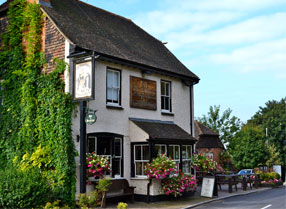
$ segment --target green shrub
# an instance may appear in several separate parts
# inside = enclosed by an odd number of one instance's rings
[[[123,202],[119,202],[117,206],[117,209],[127,209],[128,205],[128,204]]]
[[[47,182],[42,177],[38,170],[30,170],[29,172],[23,171],[19,169],[11,167],[4,170],[0,170],[0,208],[33,208],[41,206],[45,204],[49,199],[50,190]]]
[[[97,186],[96,185],[96,189],[100,192],[108,191],[108,187],[110,186],[111,182],[111,180],[106,178],[102,179],[100,179]]]
[[[272,180],[279,179],[281,178],[279,174],[275,172],[268,172],[264,173],[261,173],[260,175],[260,179],[263,181],[268,181],[272,179]]]
[[[102,193],[97,190],[96,190],[92,192],[91,191],[89,195],[84,194],[80,194],[79,197],[78,205],[82,208],[84,208],[100,206],[101,198],[102,198],[101,194]]]

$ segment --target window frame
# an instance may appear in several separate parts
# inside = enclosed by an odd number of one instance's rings
[[[183,143],[182,148],[182,172],[187,173],[187,174],[191,174],[191,166],[190,164],[192,159],[192,145],[184,145]],[[183,153],[184,147],[186,147],[185,151],[186,151],[186,156],[188,156],[188,152],[187,151],[188,151],[188,147],[190,147],[190,158],[184,158]],[[189,172],[184,172],[184,164],[185,162],[189,162],[189,170],[190,172],[188,173]]]
[[[169,157],[175,162],[177,166],[177,170],[181,169],[180,168],[181,160],[181,152],[180,145],[174,144],[170,144],[168,147],[168,157]],[[170,155],[170,147],[173,147],[173,154],[175,154],[175,147],[178,147],[179,153],[179,157],[178,159],[174,159],[173,156]]]
[[[172,112],[172,86],[171,88],[172,83],[171,81],[163,80],[160,81],[160,82],[161,104],[161,112],[170,113]],[[169,109],[164,108],[165,104],[165,99],[162,98],[168,98],[169,108]],[[162,83],[164,83],[165,85],[165,95],[162,94]],[[169,95],[166,94],[167,90],[166,92],[166,85],[167,83],[169,87],[168,93],[169,91]]]
[[[149,163],[150,161],[150,159],[144,160],[143,153],[143,148],[144,146],[148,147],[148,151],[150,152],[149,147],[149,145],[147,144],[135,144],[134,147],[134,176],[137,177],[145,177],[148,175],[144,175],[144,163]],[[136,163],[142,163],[142,169],[143,167],[141,175],[137,175],[136,170]],[[136,147],[141,147],[141,158],[140,160],[136,160]],[[150,153],[148,154],[148,158],[150,157]]]
[[[163,147],[164,145],[165,149],[165,153],[159,153],[156,155],[161,154],[165,154],[167,157],[167,151],[168,147],[167,149],[167,144],[155,144],[154,147],[154,151],[155,151],[155,147],[157,146],[161,147],[159,149],[160,151],[162,146]],[[154,156],[155,158],[158,156]],[[153,152],[153,153],[154,153],[154,152]]]
[[[107,67],[106,72],[106,105],[111,106],[119,106],[120,108],[121,104],[121,97],[122,85],[121,87],[122,81],[121,74],[121,70],[113,68]],[[112,86],[110,87],[108,85],[108,72],[110,72],[111,70],[113,74],[115,72],[119,74],[118,79],[119,79],[118,82],[119,83],[117,88]],[[113,89],[117,89],[118,98],[118,102],[114,102],[113,100],[108,100],[108,89],[110,88],[113,90]]]

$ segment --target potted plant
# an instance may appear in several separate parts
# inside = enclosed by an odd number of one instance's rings
[[[208,157],[201,153],[194,153],[192,157],[191,165],[196,171],[200,171],[206,173],[212,172],[217,170],[217,166],[218,166],[216,162],[212,159]]]
[[[162,155],[158,155],[158,157],[154,159],[153,160],[150,164],[148,163],[145,168],[146,174],[149,178],[163,179],[165,178],[176,171],[176,164],[172,159],[167,157],[165,154],[160,154]]]
[[[86,156],[86,164],[87,168],[86,171],[86,175],[88,178],[91,177],[95,179],[104,178],[104,175],[107,173],[111,172],[110,165],[108,157],[98,155],[93,152],[94,153],[88,153]]]

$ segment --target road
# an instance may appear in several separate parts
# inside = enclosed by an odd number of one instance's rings
[[[196,207],[196,209],[251,209],[286,209],[286,186],[278,188],[272,189],[246,195],[233,197],[229,198],[223,200],[210,203]]]

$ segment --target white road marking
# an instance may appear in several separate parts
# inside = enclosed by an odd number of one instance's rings
[[[268,205],[260,209],[265,209],[271,207],[273,205],[269,204],[271,205]]]

